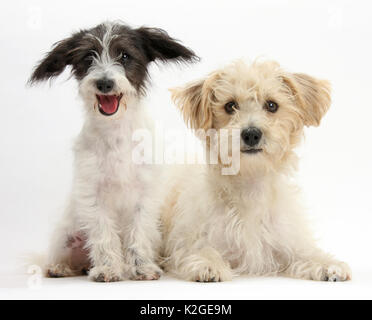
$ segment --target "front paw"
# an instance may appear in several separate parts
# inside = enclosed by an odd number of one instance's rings
[[[97,266],[90,269],[89,274],[89,278],[94,281],[97,282],[114,282],[123,280],[122,271],[120,268],[115,268],[107,266]]]
[[[349,266],[346,263],[342,262],[336,262],[338,263],[331,264],[324,268],[324,274],[322,280],[325,281],[335,282],[340,281],[344,281],[351,280],[351,270]]]
[[[218,267],[210,265],[211,266],[204,266],[198,270],[197,271],[192,277],[191,279],[192,281],[201,282],[217,282],[228,281],[232,280],[232,273],[230,269],[226,267]]]
[[[136,266],[135,269],[133,276],[130,278],[133,280],[158,280],[162,274],[163,272],[157,265],[150,263],[139,266]]]

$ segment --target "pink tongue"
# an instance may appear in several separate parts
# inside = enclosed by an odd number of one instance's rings
[[[100,95],[99,97],[98,95],[101,108],[105,113],[110,114],[115,113],[118,107],[118,100],[116,96],[114,95]]]

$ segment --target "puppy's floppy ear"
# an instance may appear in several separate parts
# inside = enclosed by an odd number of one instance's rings
[[[207,77],[209,78],[200,80],[187,84],[185,87],[170,89],[172,95],[172,99],[177,106],[181,111],[185,122],[191,129],[202,129],[207,130],[213,127],[213,115],[211,107],[211,103],[213,100],[213,92],[211,86],[214,77]]]
[[[85,32],[81,31],[74,34],[70,37],[60,41],[54,44],[52,51],[46,54],[44,58],[37,64],[28,82],[31,85],[37,82],[47,80],[51,78],[55,77],[59,75],[63,72],[67,65],[71,64],[72,62],[74,50],[78,47],[78,44],[82,37]]]
[[[283,77],[284,82],[288,88],[289,88],[293,95],[299,108],[301,118],[306,126],[318,126],[322,118],[329,108],[331,103],[331,95],[330,97],[331,86],[329,82],[325,80],[319,80],[305,74],[295,73]]]
[[[145,51],[149,61],[153,61],[157,59],[164,61],[170,60],[191,62],[195,61],[199,59],[192,50],[189,49],[180,44],[178,41],[170,37],[167,32],[161,29],[157,28],[150,28],[142,27],[135,30],[137,31],[142,40]]]

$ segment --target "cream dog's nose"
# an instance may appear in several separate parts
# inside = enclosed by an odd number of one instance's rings
[[[255,127],[250,127],[246,129],[244,129],[241,133],[241,137],[245,144],[251,147],[256,146],[259,142],[262,136],[262,131],[259,129]]]

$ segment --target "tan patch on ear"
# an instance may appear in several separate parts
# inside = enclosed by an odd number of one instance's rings
[[[296,100],[297,104],[300,109],[300,113],[304,123],[307,126],[318,126],[322,118],[329,108],[331,103],[331,95],[330,97],[331,86],[329,82],[325,80],[319,80],[305,74],[295,73],[287,76],[283,77],[284,82],[291,91]]]
[[[184,87],[170,89],[172,95],[172,99],[177,106],[181,111],[185,122],[191,129],[202,129],[207,130],[212,128],[213,120],[213,116],[211,107],[211,103],[213,99],[213,95],[212,84],[215,80],[216,76],[212,75],[207,78],[190,83]]]

